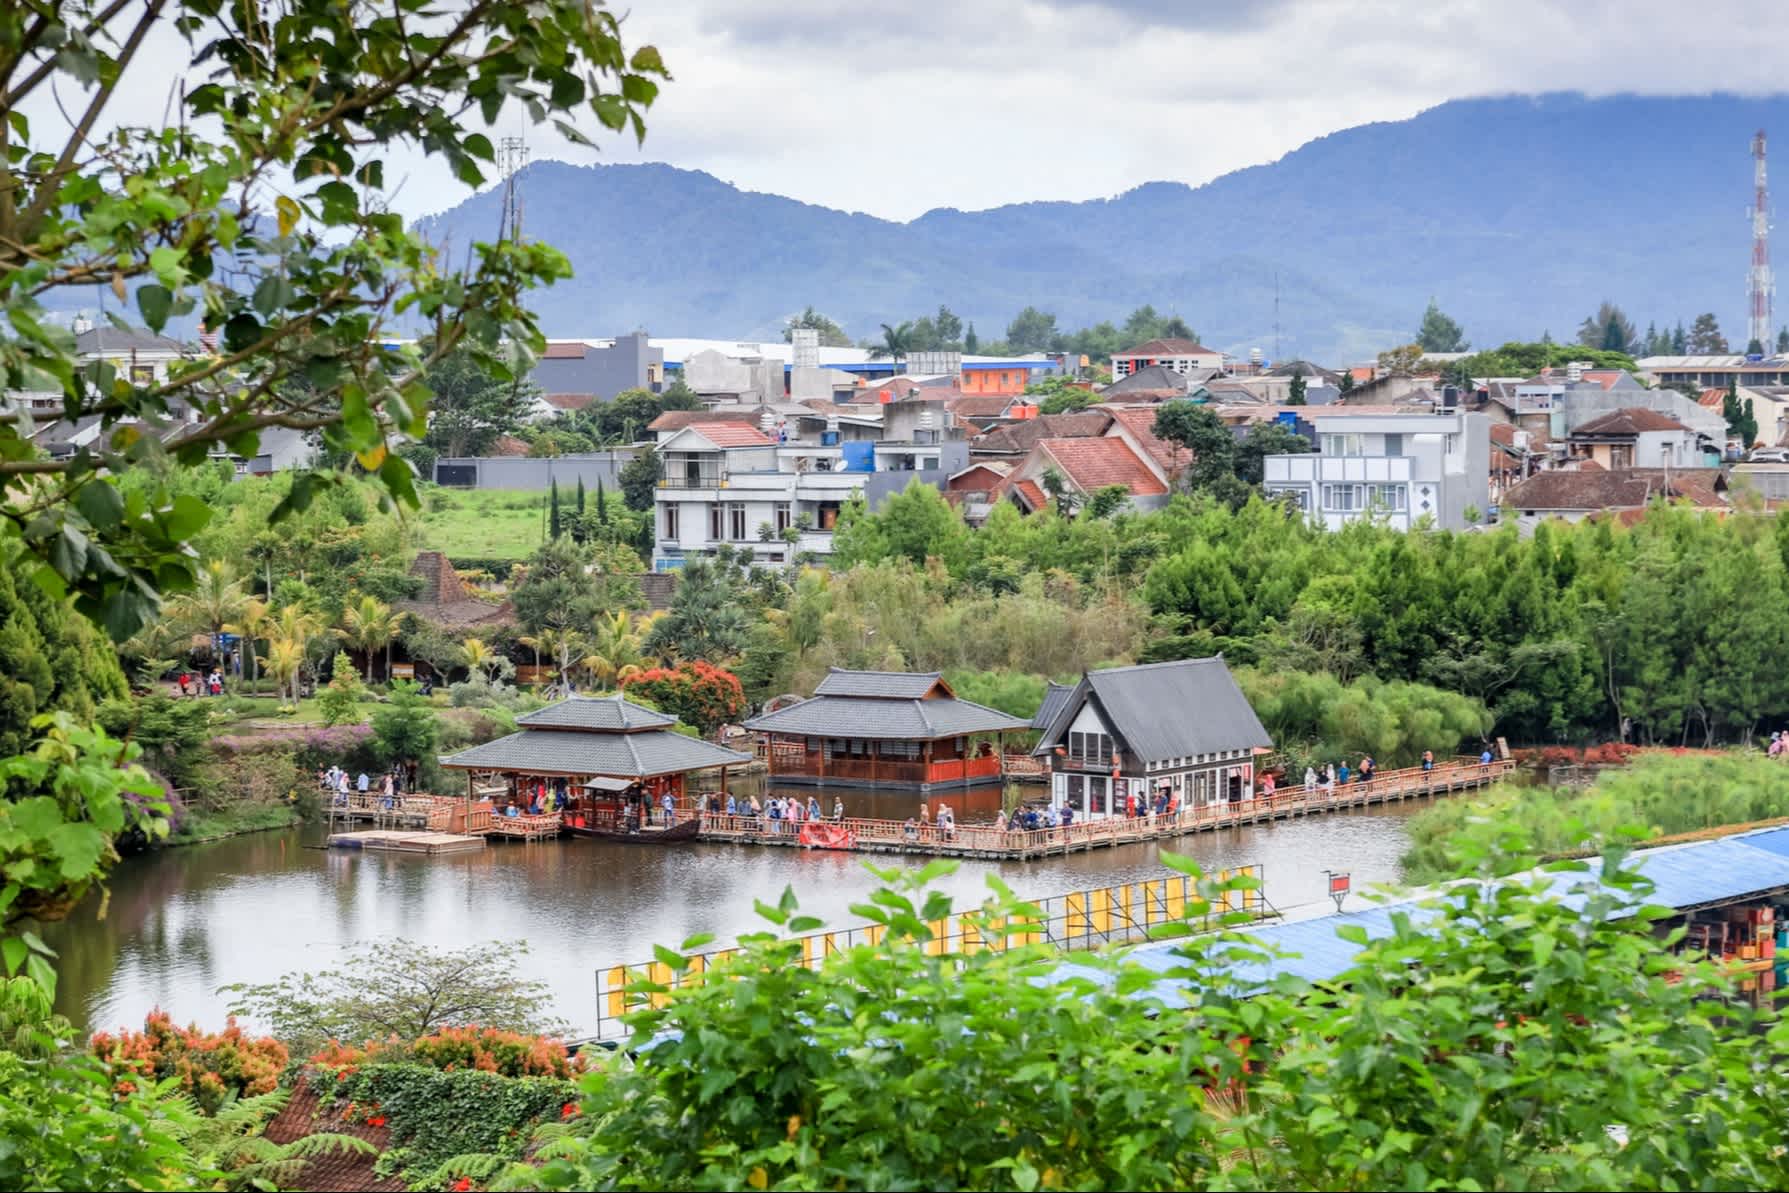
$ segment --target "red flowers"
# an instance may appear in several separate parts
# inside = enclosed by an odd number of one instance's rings
[[[378,1127],[385,1126],[388,1120],[386,1116],[380,1115],[369,1117],[365,1120],[367,1126]]]
[[[562,1106],[561,1115],[562,1121],[574,1117],[579,1113],[579,1109],[576,1103],[567,1102]]]
[[[467,1193],[472,1187],[471,1178],[462,1176],[449,1187],[456,1193]]]
[[[92,1052],[108,1065],[114,1078],[128,1076],[152,1080],[178,1076],[182,1089],[193,1097],[207,1113],[212,1113],[233,1093],[246,1097],[272,1091],[289,1058],[285,1047],[271,1038],[251,1038],[230,1018],[222,1032],[203,1032],[195,1026],[177,1027],[166,1013],[157,1009],[146,1016],[143,1032],[96,1033],[91,1042]],[[122,1080],[117,1088],[128,1085],[133,1092],[136,1083]]]

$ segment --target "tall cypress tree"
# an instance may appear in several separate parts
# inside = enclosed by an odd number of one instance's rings
[[[596,492],[595,507],[596,518],[599,524],[605,526],[609,525],[609,518],[607,508],[605,487],[602,479],[599,475]]]
[[[965,333],[963,344],[963,349],[966,354],[976,354],[979,349],[979,341],[972,322],[970,322]]]
[[[551,481],[550,487],[549,518],[549,540],[557,540],[562,533],[561,516],[556,478]]]
[[[580,476],[577,483],[576,498],[576,518],[572,526],[572,536],[575,542],[584,543],[586,536],[585,525],[586,499],[584,482]]]

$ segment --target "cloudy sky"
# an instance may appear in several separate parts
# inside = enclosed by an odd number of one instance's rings
[[[1110,196],[1145,181],[1167,179],[1197,184],[1239,167],[1269,161],[1315,137],[1362,122],[1405,118],[1452,97],[1547,90],[1756,93],[1783,89],[1782,56],[1764,49],[1789,47],[1789,3],[1758,0],[1449,0],[883,0],[636,0],[625,25],[630,42],[657,44],[675,76],[651,112],[645,147],[606,140],[600,156],[573,149],[547,134],[531,134],[533,154],[577,161],[661,161],[706,171],[742,187],[903,220],[935,207],[981,208],[1016,201]],[[414,175],[398,201],[412,215],[450,205],[461,196],[427,175]]]

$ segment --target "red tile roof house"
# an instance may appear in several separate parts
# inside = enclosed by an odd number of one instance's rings
[[[1129,492],[1128,508],[1139,510],[1157,509],[1166,503],[1171,490],[1154,465],[1121,437],[1040,440],[1003,486],[1002,495],[1008,495],[1028,513],[1047,505],[1046,477],[1053,472],[1061,477],[1065,489],[1083,501],[1110,485],[1121,485]]]

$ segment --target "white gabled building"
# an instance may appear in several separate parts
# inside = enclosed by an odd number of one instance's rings
[[[1292,408],[1315,429],[1317,452],[1264,457],[1263,489],[1270,495],[1287,494],[1317,522],[1334,529],[1361,518],[1375,517],[1398,529],[1408,530],[1427,516],[1438,529],[1464,529],[1475,520],[1467,515],[1475,510],[1481,522],[1489,516],[1489,420],[1482,414],[1351,407]]]
[[[1210,349],[1191,340],[1179,338],[1150,340],[1121,352],[1114,353],[1111,358],[1114,382],[1143,369],[1158,365],[1177,374],[1190,375],[1204,371],[1223,370],[1227,359],[1224,353]]]

